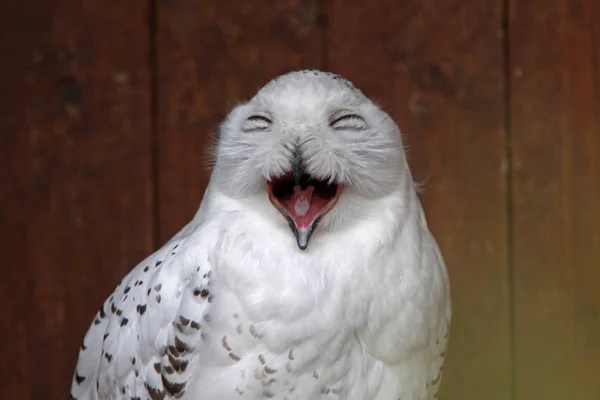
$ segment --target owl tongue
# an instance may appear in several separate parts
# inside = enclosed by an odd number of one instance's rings
[[[313,197],[314,186],[309,185],[304,191],[299,184],[293,187],[294,192],[288,204],[286,204],[291,216],[294,220],[298,229],[303,230],[308,229],[314,218],[320,209],[313,207],[312,197]]]

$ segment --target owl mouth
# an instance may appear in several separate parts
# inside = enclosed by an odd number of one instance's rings
[[[287,220],[290,228],[296,237],[298,246],[301,250],[305,250],[312,234],[315,230],[320,220],[336,203],[341,192],[341,185],[313,178],[309,174],[291,171],[274,179],[267,181],[267,189],[270,201],[284,216]]]

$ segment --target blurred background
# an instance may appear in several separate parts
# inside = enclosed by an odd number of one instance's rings
[[[249,97],[272,77],[299,67],[331,70],[351,80],[396,119],[404,133],[415,178],[426,183],[422,199],[432,229],[446,257],[452,283],[454,318],[441,396],[442,400],[600,400],[600,65],[600,2],[593,0],[403,0],[276,0],[268,1],[174,0],[126,1],[104,0],[4,0],[0,6],[0,278],[1,329],[0,399],[65,399],[81,341],[97,308],[129,269],[169,238],[194,215],[207,182],[206,151],[217,126],[234,104]]]

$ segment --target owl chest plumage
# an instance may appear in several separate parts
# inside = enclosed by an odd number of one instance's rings
[[[377,295],[366,286],[372,285],[363,278],[373,260],[367,254],[367,248],[362,251],[348,249],[337,254],[331,251],[322,253],[316,245],[313,252],[279,252],[287,243],[274,242],[267,246],[254,244],[250,238],[260,233],[229,226],[217,244],[221,257],[213,259],[213,281],[211,292],[214,297],[210,314],[215,316],[205,328],[206,335],[196,372],[188,384],[185,399],[206,398],[220,398],[335,399],[385,399],[400,393],[395,372],[371,355],[359,338],[359,332],[365,328],[374,312],[370,299]],[[386,255],[379,253],[376,261],[380,261]]]

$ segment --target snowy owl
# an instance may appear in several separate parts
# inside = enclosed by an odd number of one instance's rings
[[[291,72],[271,80],[251,100],[234,108],[220,127],[211,180],[196,216],[170,241],[131,270],[97,312],[81,346],[69,398],[80,400],[111,399],[328,399],[427,400],[437,398],[451,319],[449,277],[440,251],[429,230],[406,159],[399,128],[390,117],[348,81],[332,73],[308,70]]]

